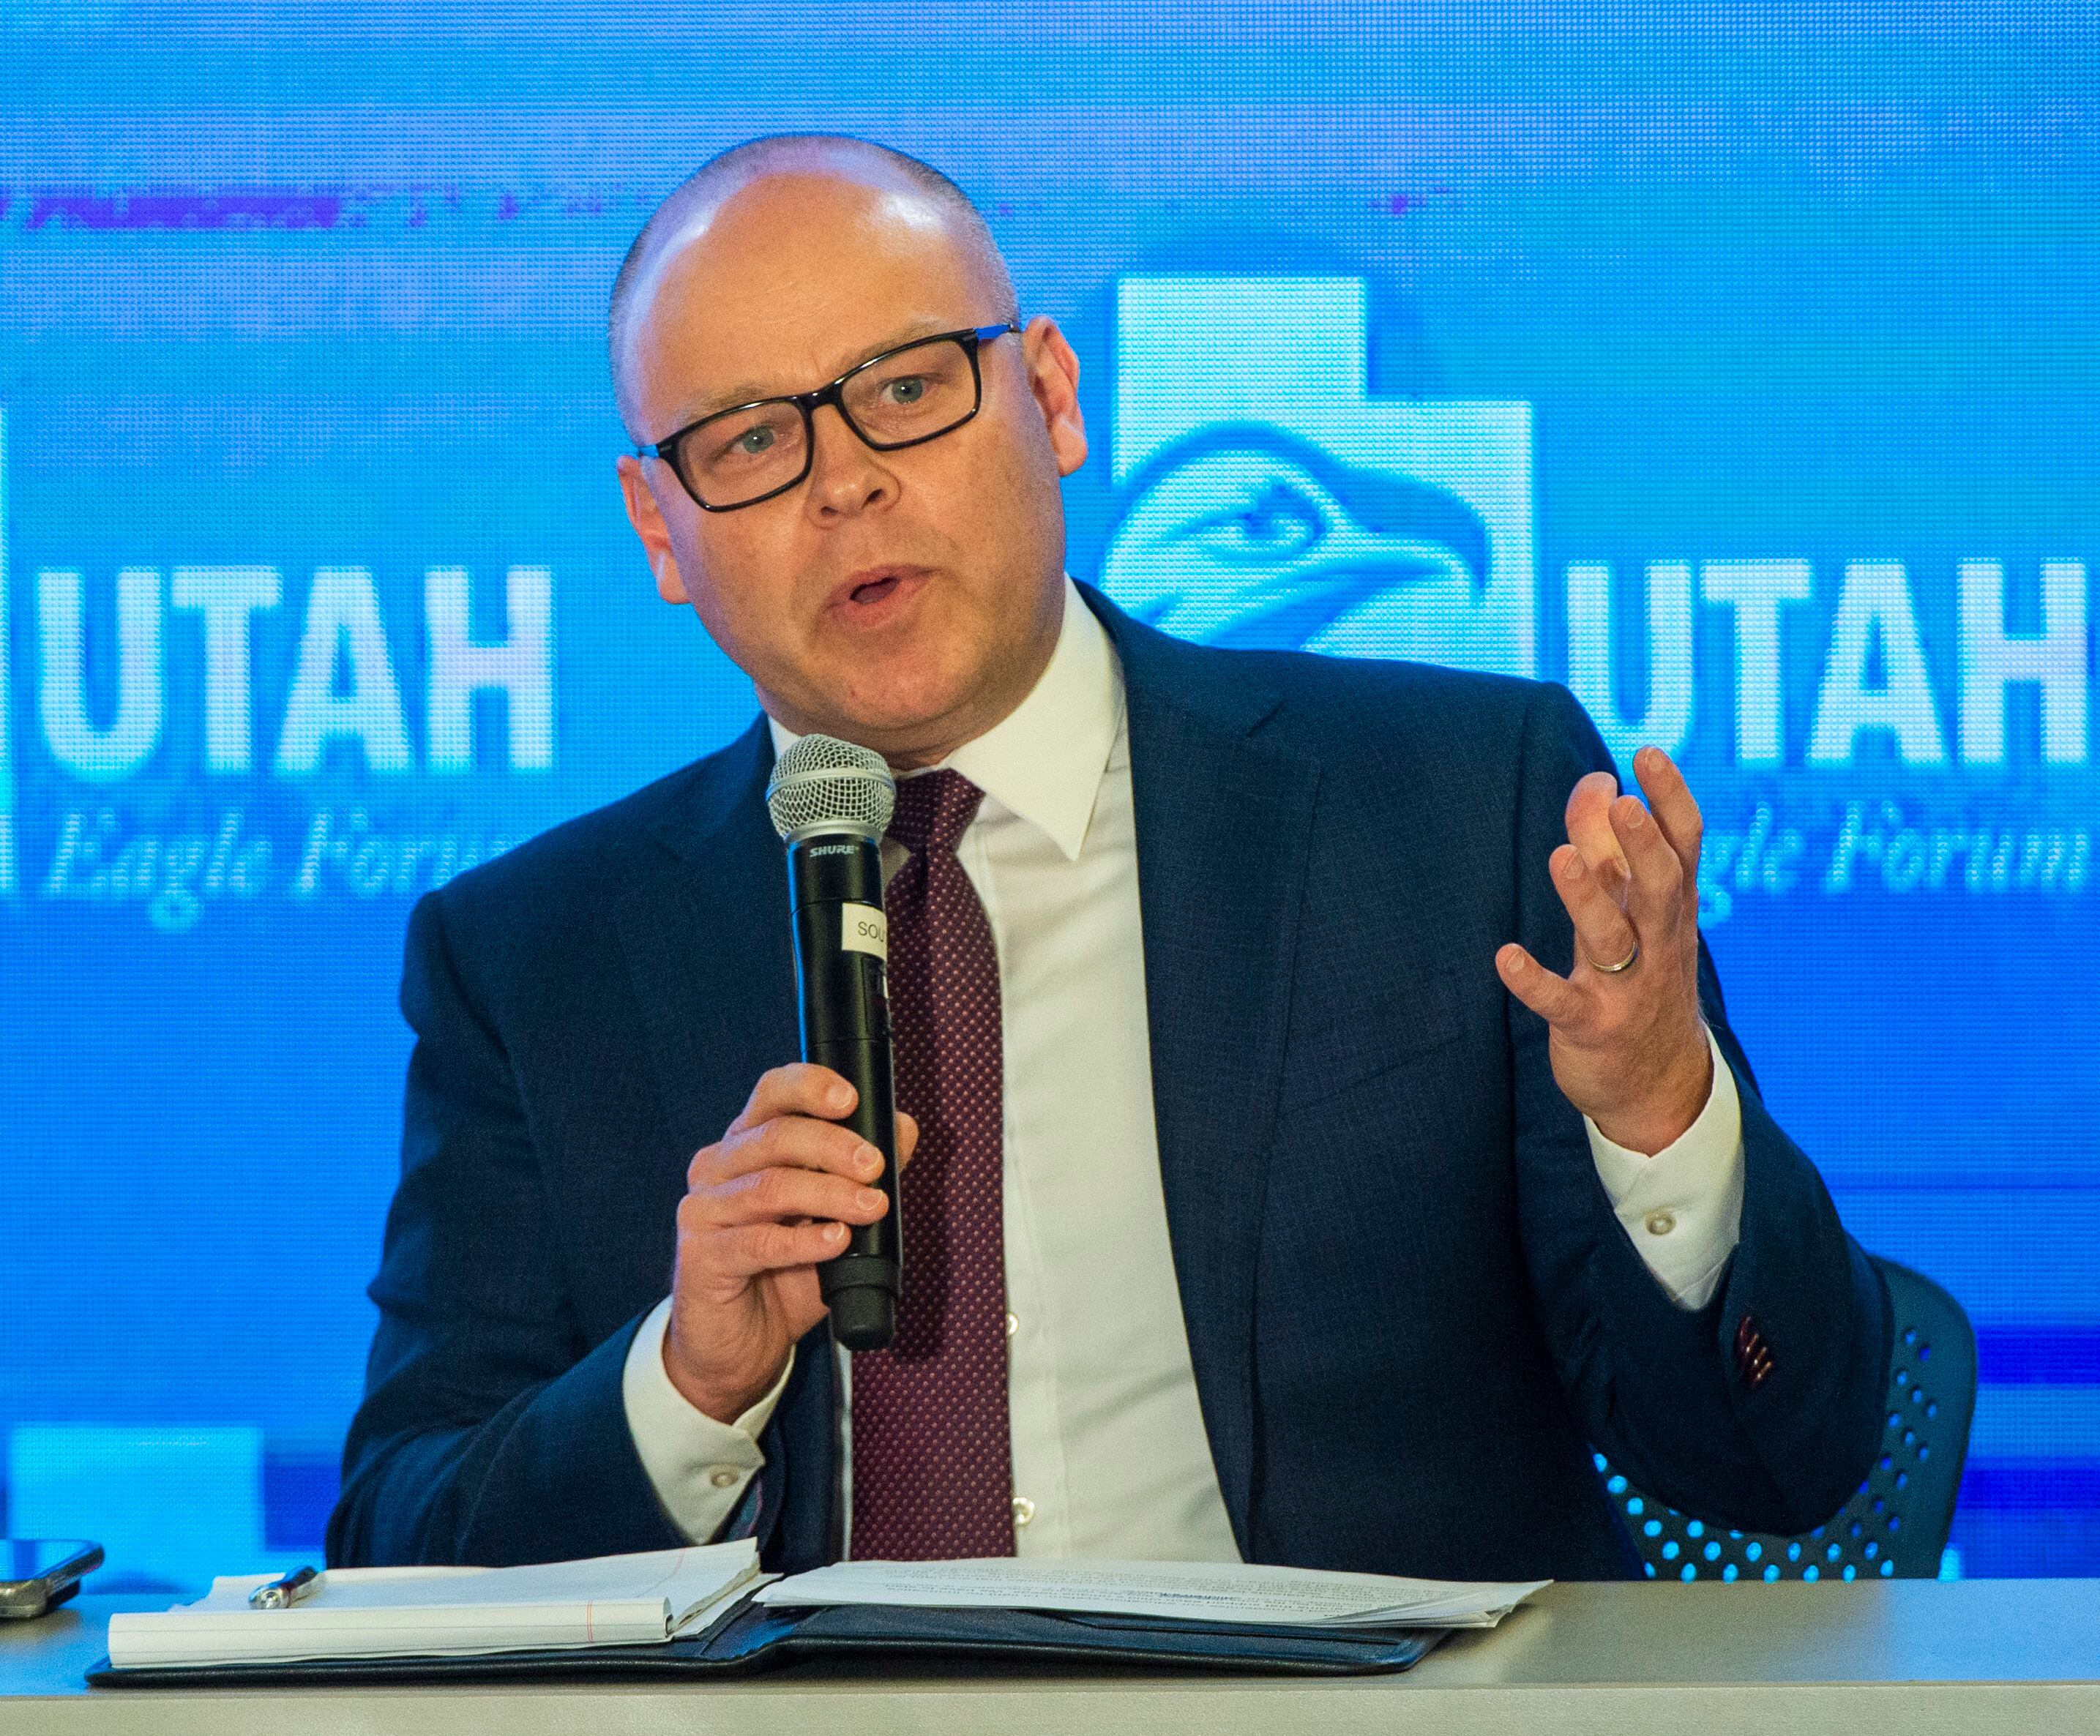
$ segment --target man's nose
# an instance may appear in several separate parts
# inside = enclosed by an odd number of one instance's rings
[[[812,416],[812,463],[807,486],[807,511],[819,520],[858,513],[893,500],[897,491],[895,476],[883,462],[885,456],[871,448],[847,425],[835,405],[820,405]]]

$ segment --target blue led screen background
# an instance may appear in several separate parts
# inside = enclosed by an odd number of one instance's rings
[[[208,8],[108,0],[0,0],[0,1232],[11,1288],[0,1393],[10,1523],[45,1530],[69,1516],[112,1542],[111,1583],[174,1583],[315,1548],[361,1371],[408,1040],[392,1000],[409,905],[451,873],[719,745],[751,716],[748,685],[652,587],[620,509],[601,328],[613,270],[653,200],[715,149],[767,130],[862,132],[928,157],[978,200],[1013,266],[1026,313],[1056,316],[1080,350],[1093,456],[1067,488],[1073,571],[1192,637],[1448,661],[1568,681],[1622,753],[1653,739],[1682,754],[1709,815],[1705,920],[1762,1083],[1867,1245],[1939,1278],[1979,1327],[1983,1384],[1950,1571],[2027,1575],[2100,1570],[2100,1068],[2091,565],[2099,555],[2093,43],[2071,7],[1958,5],[1884,15],[1808,3],[1755,24],[1718,9],[1239,5],[624,8],[527,4],[495,17],[368,2]]]

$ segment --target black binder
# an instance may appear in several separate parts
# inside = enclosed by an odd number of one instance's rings
[[[989,1664],[1007,1671],[1120,1667],[1310,1674],[1386,1673],[1407,1669],[1436,1646],[1445,1631],[1233,1624],[1106,1615],[852,1605],[798,1608],[759,1605],[748,1595],[700,1632],[660,1644],[445,1657],[404,1656],[115,1669],[106,1657],[86,1675],[91,1687],[392,1685],[523,1679],[536,1681],[732,1677],[809,1659],[845,1659],[881,1672]]]

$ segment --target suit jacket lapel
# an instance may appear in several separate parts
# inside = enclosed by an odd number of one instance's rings
[[[661,865],[660,880],[621,902],[620,932],[655,1065],[672,1125],[698,1146],[719,1136],[763,1071],[800,1056],[791,933],[782,851],[765,813],[762,791],[772,756],[762,717],[741,738],[698,766],[693,784],[650,827],[676,859]]]
[[[1318,773],[1317,764],[1252,738],[1277,703],[1273,695],[1218,678],[1211,657],[1134,623],[1088,588],[1083,594],[1110,632],[1123,668],[1127,704],[1156,1125],[1169,1229],[1196,1379],[1216,1471],[1242,1554],[1253,1556],[1251,1510],[1255,1472],[1253,1314],[1262,1209],[1280,1085],[1291,973]]]
[[[742,1108],[761,1073],[801,1056],[789,910],[782,848],[767,817],[762,793],[774,756],[762,715],[741,738],[696,767],[693,782],[650,827],[669,853],[660,879],[622,904],[620,933],[668,1117],[690,1151],[717,1139]],[[768,1456],[757,1500],[757,1531],[770,1568],[801,1571],[828,1559],[833,1527],[833,1398],[829,1333],[820,1325],[798,1348],[796,1372],[768,1430]]]

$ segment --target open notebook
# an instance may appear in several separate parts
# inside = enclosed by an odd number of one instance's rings
[[[97,1686],[141,1682],[403,1680],[565,1671],[638,1674],[732,1672],[796,1656],[969,1656],[1018,1662],[1146,1662],[1186,1667],[1354,1672],[1407,1668],[1452,1627],[1492,1627],[1538,1587],[1534,1584],[1460,1584],[1252,1565],[1010,1559],[916,1562],[849,1562],[783,1580],[761,1574],[752,1544],[743,1542],[527,1567],[330,1570],[312,1597],[285,1610],[254,1611],[246,1600],[267,1575],[220,1579],[203,1601],[160,1613],[116,1615],[109,1625],[110,1664],[89,1673]]]
[[[302,1659],[466,1655],[664,1642],[703,1627],[760,1575],[756,1545],[745,1541],[510,1568],[410,1567],[329,1570],[312,1596],[288,1609],[260,1611],[249,1607],[249,1594],[275,1576],[265,1574],[217,1578],[205,1598],[165,1612],[117,1613],[109,1620],[108,1654],[115,1668],[289,1662]]]

